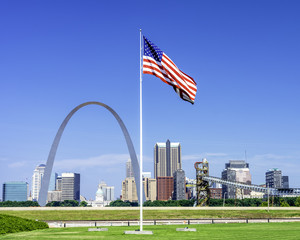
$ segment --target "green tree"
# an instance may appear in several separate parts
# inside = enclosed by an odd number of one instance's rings
[[[51,201],[53,202],[49,202],[45,205],[47,206],[52,207],[58,207],[62,206],[62,202],[56,201]]]
[[[74,207],[79,206],[79,205],[78,201],[74,200],[65,200],[62,202],[62,206],[67,207]]]
[[[280,199],[280,206],[283,207],[290,207],[290,206],[284,199]]]
[[[286,202],[290,205],[288,206],[295,206],[295,203],[297,198],[295,197],[287,197],[285,198]]]
[[[5,202],[0,202],[0,207],[31,207],[35,206],[37,207],[39,206],[38,202],[32,201],[3,201]]]
[[[267,202],[263,202],[261,203],[261,207],[267,207],[268,206],[268,202],[266,201]]]
[[[79,206],[82,207],[87,207],[87,205],[88,205],[86,201],[81,201]]]
[[[111,202],[110,202],[109,206],[112,207],[127,207],[131,206],[130,202],[125,202],[119,199]]]
[[[186,207],[193,206],[194,200],[193,201],[189,200],[178,200],[179,207],[180,206]]]
[[[297,197],[295,202],[295,206],[300,207],[300,196],[298,197]]]

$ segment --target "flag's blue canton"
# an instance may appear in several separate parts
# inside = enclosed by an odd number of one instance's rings
[[[151,57],[157,61],[161,62],[163,53],[160,49],[144,36],[143,35],[144,41],[144,55],[147,56]]]

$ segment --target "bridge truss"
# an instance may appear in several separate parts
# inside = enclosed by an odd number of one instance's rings
[[[300,188],[272,188],[262,187],[257,185],[238,182],[225,180],[217,177],[209,176],[209,166],[208,161],[204,158],[202,162],[196,162],[194,166],[196,170],[196,189],[197,195],[196,206],[205,206],[209,200],[210,194],[210,190],[209,190],[211,183],[217,183],[231,187],[233,187],[240,191],[245,190],[249,190],[257,192],[261,192],[271,196],[292,197],[300,196]]]
[[[262,192],[268,194],[272,196],[300,196],[300,188],[285,188],[287,189],[282,188],[282,189],[262,187],[257,185],[243,183],[230,181],[224,180],[220,178],[209,176],[203,176],[203,181],[207,181],[211,183],[220,183],[220,184],[229,186],[234,187],[238,189],[253,190],[251,191]]]

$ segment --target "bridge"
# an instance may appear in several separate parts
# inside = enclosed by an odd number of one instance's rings
[[[229,186],[241,189],[250,190],[258,192],[260,192],[274,196],[285,196],[289,195],[294,196],[300,196],[300,188],[272,188],[262,187],[257,185],[231,181],[224,180],[220,178],[216,177],[209,176],[205,176],[204,175],[203,180],[210,182],[219,183],[223,185]]]
[[[250,190],[252,191],[266,193],[264,194],[272,196],[289,197],[287,196],[293,197],[300,196],[300,188],[269,188],[256,185],[250,184],[234,181],[230,181],[222,179],[217,177],[209,176],[209,166],[208,161],[204,158],[202,162],[196,162],[194,166],[196,170],[196,181],[197,201],[196,205],[201,206],[205,205],[209,198],[209,188],[212,183],[217,183],[238,189]]]

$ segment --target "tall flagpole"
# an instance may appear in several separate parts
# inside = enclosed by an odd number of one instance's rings
[[[143,184],[143,178],[142,174],[143,164],[143,155],[142,136],[142,31],[140,28],[140,231],[143,231],[143,190],[142,186]]]

